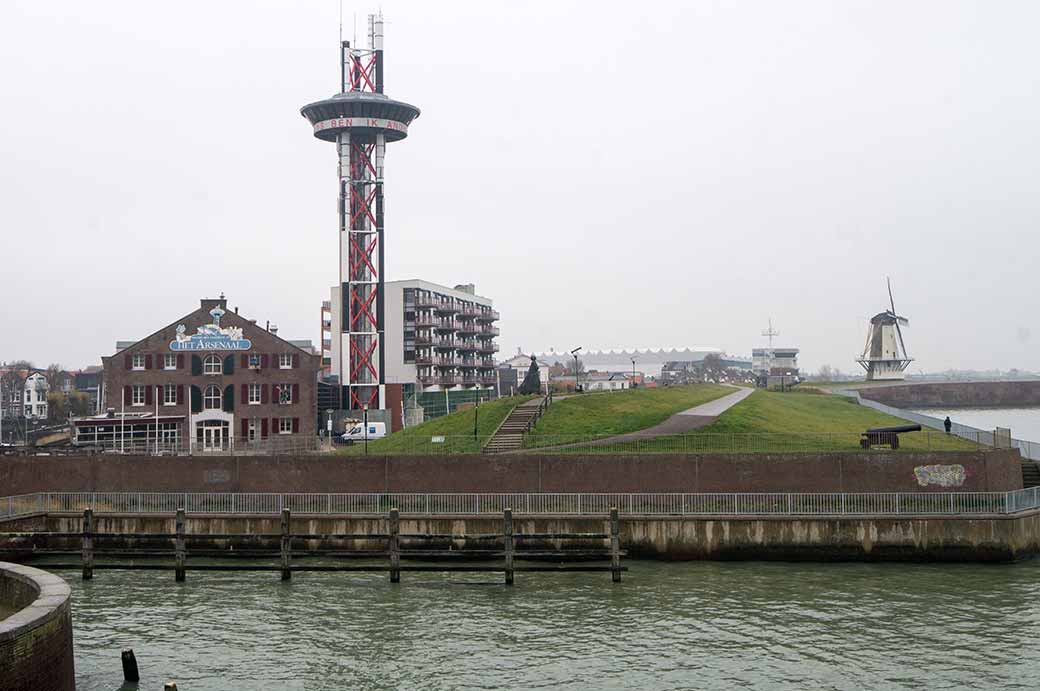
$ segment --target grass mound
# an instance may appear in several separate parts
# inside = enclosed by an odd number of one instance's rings
[[[479,411],[471,408],[440,417],[390,435],[382,439],[368,442],[368,454],[421,453],[477,453],[515,406],[533,398],[529,396],[514,396],[483,403],[479,407]],[[363,443],[341,448],[343,453],[354,455],[364,453]],[[436,444],[431,442],[432,436],[444,436],[446,441]],[[477,420],[477,440],[473,439],[474,421],[475,416]]]
[[[625,391],[584,394],[554,402],[536,424],[532,432],[533,437],[579,435],[590,438],[606,437],[640,430],[659,424],[672,415],[731,393],[734,388],[708,384],[654,388],[640,388]],[[558,442],[550,438],[545,440],[546,444]]]

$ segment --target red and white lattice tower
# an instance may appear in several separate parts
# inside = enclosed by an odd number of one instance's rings
[[[339,160],[339,213],[340,303],[331,306],[339,315],[340,332],[331,336],[339,341],[339,380],[342,386],[342,406],[350,409],[385,408],[384,351],[384,163],[386,143],[406,138],[408,126],[420,113],[418,107],[388,98],[383,92],[383,23],[381,15],[369,15],[369,48],[352,47],[349,42],[341,42],[341,92],[332,97],[303,107],[300,112],[312,124],[316,138],[336,143]]]

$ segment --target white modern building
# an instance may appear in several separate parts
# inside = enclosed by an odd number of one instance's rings
[[[383,361],[379,367],[386,385],[410,386],[403,394],[474,389],[492,389],[496,384],[495,355],[500,346],[495,342],[500,330],[492,324],[499,319],[499,313],[493,309],[491,300],[476,294],[473,284],[458,285],[453,288],[418,279],[385,282],[384,305]],[[331,369],[333,373],[341,371],[342,348],[347,339],[331,338]],[[346,332],[340,321],[343,310],[332,310],[330,314],[332,334]],[[331,303],[336,306],[341,299],[341,288],[331,288]]]
[[[771,348],[755,348],[752,352],[752,372],[758,376],[774,374],[798,375],[798,364],[797,359],[799,352],[799,348],[773,347]]]

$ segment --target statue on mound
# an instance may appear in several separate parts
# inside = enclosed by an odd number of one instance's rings
[[[535,356],[531,355],[531,364],[527,373],[519,388],[519,393],[523,395],[536,394],[541,391],[540,371]]]

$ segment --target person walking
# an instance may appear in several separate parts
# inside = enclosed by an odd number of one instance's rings
[[[952,427],[952,422],[949,416],[947,416],[944,421],[944,426],[946,434],[950,434]]]

